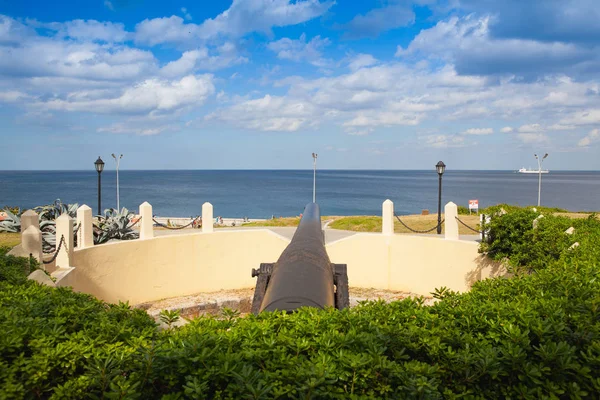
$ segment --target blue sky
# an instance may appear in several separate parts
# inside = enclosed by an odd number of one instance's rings
[[[535,166],[534,153],[551,153],[544,165],[551,169],[599,169],[600,140],[600,8],[595,0],[440,0],[339,1],[327,0],[243,0],[204,2],[132,0],[0,2],[0,137],[3,147],[0,169],[90,169],[98,154],[114,169],[110,153],[123,153],[122,169],[291,169],[312,167],[311,152],[318,152],[320,168],[429,169],[440,159],[453,169],[514,169]]]

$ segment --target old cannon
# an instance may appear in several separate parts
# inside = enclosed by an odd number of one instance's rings
[[[349,306],[348,281],[346,264],[331,264],[325,247],[324,234],[321,228],[321,222],[319,206],[315,203],[308,203],[305,208],[301,221],[290,243],[282,253],[276,263],[262,263],[259,269],[252,269],[252,277],[258,277],[252,304],[252,311],[255,315],[259,312],[281,310],[291,312],[301,307],[308,306],[321,308],[334,307],[340,310]]]

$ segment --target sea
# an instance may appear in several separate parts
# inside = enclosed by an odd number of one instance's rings
[[[169,217],[188,217],[200,215],[203,202],[211,202],[214,208],[214,215],[229,218],[264,218],[299,215],[313,197],[313,170],[119,170],[120,206],[136,211],[145,200],[151,204],[155,215]],[[316,202],[320,205],[322,215],[380,215],[383,200],[391,199],[398,214],[417,214],[426,209],[433,213],[437,212],[438,198],[438,176],[435,171],[403,170],[316,170]],[[0,171],[0,206],[18,206],[24,209],[51,203],[58,199],[65,203],[87,204],[97,213],[98,174],[94,171]],[[538,174],[519,174],[514,171],[464,171],[447,170],[442,179],[442,205],[450,201],[466,207],[470,200],[477,200],[480,208],[501,203],[521,205],[536,205],[538,197]],[[542,176],[541,205],[562,208],[572,211],[600,211],[600,171],[552,171]],[[101,209],[117,208],[116,170],[105,170],[101,175]]]

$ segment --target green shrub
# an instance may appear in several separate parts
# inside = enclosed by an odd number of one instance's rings
[[[600,233],[600,222],[593,215],[585,219],[572,219],[564,217],[545,215],[538,220],[536,229],[533,228],[533,221],[542,214],[535,212],[530,209],[515,209],[504,215],[495,216],[487,226],[489,228],[488,243],[482,244],[481,251],[486,253],[492,258],[496,260],[507,258],[513,266],[535,269],[544,268],[560,258],[576,242],[584,241],[589,242],[589,235],[596,235]],[[575,235],[568,235],[564,232],[571,226],[575,228]],[[584,251],[580,249],[579,253],[587,251],[593,246],[589,244]]]
[[[240,317],[228,309],[219,317],[201,317],[180,328],[159,332],[154,321],[141,310],[133,310],[126,304],[110,305],[64,288],[49,288],[32,282],[0,280],[0,398],[152,398],[181,399],[190,398],[319,399],[350,398],[447,399],[470,398],[489,399],[512,398],[596,398],[600,390],[600,245],[599,221],[592,219],[574,221],[576,230],[568,242],[551,249],[551,234],[563,228],[564,220],[544,217],[535,233],[531,228],[534,212],[525,209],[499,218],[493,224],[498,256],[546,263],[534,273],[477,282],[469,293],[460,294],[441,288],[433,294],[439,300],[434,306],[423,306],[423,299],[407,299],[391,303],[369,302],[341,311],[306,308],[292,314],[278,312]],[[22,265],[22,260],[0,254],[0,273]],[[581,244],[574,250],[563,249],[574,239]],[[534,250],[526,250],[526,243],[534,243]],[[164,314],[171,322],[176,316]]]
[[[468,207],[463,206],[459,205],[457,208],[458,215],[470,215],[471,213]]]
[[[26,258],[22,258],[6,255],[11,248],[0,247],[0,282],[7,282],[13,284],[21,284],[25,282],[28,275],[31,272],[37,267],[37,262],[34,260],[30,260]]]
[[[569,211],[565,209],[555,207],[533,206],[534,205],[522,207],[503,203],[495,205],[490,206],[481,210],[480,212],[487,215],[492,215],[500,212],[502,209],[507,212],[514,211],[522,209],[535,210],[544,214],[559,213],[568,213]]]

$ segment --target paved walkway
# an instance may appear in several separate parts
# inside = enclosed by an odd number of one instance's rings
[[[290,240],[291,240],[296,230],[296,227],[245,227],[222,228],[215,228],[215,231],[242,230],[268,229]],[[326,244],[354,235],[359,232],[333,229],[324,228]],[[175,230],[155,229],[154,232],[155,236],[162,236],[178,234],[200,233],[202,229],[188,229]],[[459,235],[460,240],[471,241],[479,241],[480,239],[479,235]],[[418,234],[414,234],[417,236],[422,236],[433,237],[443,239],[444,235]]]
[[[290,240],[291,240],[296,230],[296,227],[245,227],[222,228],[215,228],[215,231],[246,230],[267,229]],[[325,242],[328,243],[356,234],[358,232],[339,230],[325,229]],[[184,229],[178,230],[154,229],[154,236],[163,236],[179,234],[200,233],[202,229]]]

